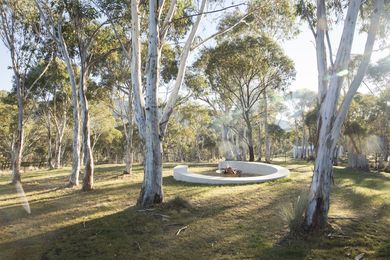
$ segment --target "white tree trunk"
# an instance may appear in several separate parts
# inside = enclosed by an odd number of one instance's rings
[[[127,115],[128,127],[126,130],[126,158],[125,157],[126,166],[125,171],[129,174],[131,174],[132,170],[133,158],[133,146],[132,142],[133,134],[133,105],[132,90],[130,86],[128,96],[128,108]]]
[[[163,200],[162,181],[162,140],[165,133],[167,123],[172,112],[177,99],[178,93],[184,77],[186,65],[193,41],[205,8],[207,0],[202,0],[200,15],[198,15],[190,33],[180,58],[179,70],[174,88],[169,98],[160,121],[158,115],[157,90],[159,79],[160,53],[162,46],[160,40],[163,41],[165,36],[165,31],[160,36],[159,27],[162,1],[149,1],[149,12],[148,31],[149,35],[148,56],[146,64],[146,89],[145,102],[142,93],[141,56],[140,31],[140,23],[138,15],[138,0],[131,0],[132,40],[132,49],[131,70],[134,99],[134,104],[135,116],[141,138],[145,145],[145,160],[144,179],[139,198],[138,205],[145,207],[155,203],[159,203]],[[173,3],[167,12],[172,14],[175,8]],[[168,20],[173,16],[168,14]]]
[[[160,6],[158,1],[149,1],[149,24],[148,22],[149,35],[148,58],[146,72],[146,96],[145,119],[145,160],[144,179],[138,201],[138,205],[145,207],[158,203],[161,203],[163,199],[162,178],[162,145],[160,133],[158,111],[158,102],[157,98],[159,79],[160,66],[158,25],[159,11]]]
[[[132,42],[131,59],[131,75],[134,98],[134,105],[135,117],[139,132],[140,137],[143,141],[145,138],[145,105],[144,96],[142,92],[142,86],[141,53],[141,47],[140,24],[138,12],[138,0],[131,0],[131,33],[132,37],[131,44]]]
[[[202,0],[201,6],[199,11],[200,13],[197,18],[191,30],[184,47],[180,57],[179,66],[178,71],[173,89],[169,97],[162,116],[160,124],[162,138],[165,134],[168,123],[169,118],[172,113],[177,100],[180,88],[183,82],[187,65],[187,61],[191,51],[191,46],[193,42],[200,23],[205,9],[208,1],[206,0]]]
[[[304,113],[302,113],[302,120],[303,124],[302,129],[302,159],[306,160],[307,158],[307,141],[305,125],[304,123],[305,121]]]
[[[16,139],[15,143],[13,159],[12,164],[12,178],[11,182],[14,184],[21,181],[21,174],[20,170],[21,166],[23,150],[24,140],[24,98],[22,88],[20,81],[19,73],[15,73],[17,97],[18,114],[17,119],[17,128]]]
[[[79,177],[81,165],[80,154],[81,145],[80,138],[80,113],[78,93],[78,86],[77,86],[75,74],[73,70],[72,64],[67,48],[66,44],[60,31],[59,34],[59,47],[67,68],[72,89],[72,99],[73,121],[73,132],[72,155],[72,171],[69,180],[69,186],[79,186]]]
[[[47,113],[47,121],[48,139],[48,165],[49,169],[53,169],[54,168],[53,163],[53,157],[52,140],[52,134],[51,117],[51,113],[49,110]]]
[[[263,93],[264,103],[264,123],[265,141],[265,161],[268,163],[270,163],[271,159],[271,149],[269,133],[268,126],[268,109],[267,94],[265,88]]]
[[[62,17],[59,17],[59,21],[57,21],[57,24],[54,24],[54,18],[42,10],[41,5],[37,0],[35,0],[36,5],[48,31],[52,39],[56,42],[63,59],[64,59],[69,76],[72,89],[72,99],[73,121],[73,132],[72,155],[72,171],[69,180],[69,186],[79,186],[80,160],[80,151],[81,147],[80,142],[80,112],[79,105],[78,90],[75,73],[72,66],[72,61],[69,54],[66,43],[63,37],[62,30]]]
[[[87,85],[87,73],[83,67],[79,75],[81,76],[80,81],[79,91],[81,112],[82,118],[82,133],[84,168],[84,173],[82,189],[84,191],[89,191],[93,189],[94,179],[94,163],[91,144],[90,135],[89,111],[88,102],[86,95]],[[82,65],[85,59],[81,58]]]
[[[349,4],[346,18],[344,22],[344,27],[335,62],[334,67],[331,71],[323,71],[319,69],[319,89],[320,113],[318,121],[318,149],[308,201],[308,204],[305,217],[305,227],[308,229],[316,229],[325,227],[327,223],[330,201],[331,184],[333,177],[333,156],[340,133],[341,127],[345,119],[348,109],[353,97],[361,83],[368,66],[379,25],[379,19],[384,4],[384,0],[376,0],[374,12],[371,17],[363,59],[343,101],[337,111],[337,106],[340,101],[340,92],[343,80],[342,72],[348,68],[356,23],[361,3],[361,0],[352,0]],[[324,35],[327,29],[326,20],[325,0],[317,0],[317,19],[326,23],[317,22],[317,38],[320,33]],[[316,48],[317,54],[317,58],[322,56],[322,60],[317,60],[318,66],[320,68],[324,62],[324,50],[321,44],[317,44]],[[329,86],[325,85],[323,79],[328,78],[327,73],[330,74]]]

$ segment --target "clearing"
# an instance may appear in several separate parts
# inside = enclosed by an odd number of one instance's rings
[[[102,259],[212,259],[218,258],[293,259],[352,259],[361,254],[367,259],[390,259],[390,174],[357,172],[336,167],[332,196],[329,228],[319,234],[302,235],[290,232],[284,213],[299,196],[309,188],[313,166],[308,162],[291,161],[279,164],[288,168],[291,174],[289,178],[266,183],[237,186],[208,186],[176,182],[172,176],[173,164],[164,164],[164,180],[165,204],[149,210],[141,210],[135,207],[143,175],[141,166],[135,166],[131,176],[122,178],[123,165],[102,165],[96,167],[95,190],[86,193],[77,188],[64,188],[70,169],[34,171],[23,174],[23,185],[32,213],[28,215],[21,205],[14,186],[9,184],[9,174],[0,174],[0,259],[74,259],[79,258]],[[189,164],[192,171],[202,173],[214,171],[216,164]]]

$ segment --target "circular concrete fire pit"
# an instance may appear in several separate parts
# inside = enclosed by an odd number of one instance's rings
[[[179,165],[174,167],[173,174],[175,180],[193,183],[208,184],[212,185],[235,184],[240,184],[259,183],[274,180],[281,178],[287,177],[289,174],[289,170],[283,167],[275,165],[256,162],[234,161],[221,161],[218,168],[221,170],[230,167],[239,170],[243,173],[253,175],[249,177],[234,177],[214,176],[202,174],[199,174],[188,172],[188,165]]]

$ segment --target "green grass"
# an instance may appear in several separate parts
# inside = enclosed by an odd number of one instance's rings
[[[22,208],[14,186],[8,184],[9,175],[0,174],[0,259],[210,259],[352,259],[363,252],[365,259],[390,259],[390,176],[385,173],[373,173],[355,172],[341,168],[335,169],[335,184],[332,192],[329,228],[318,234],[297,234],[289,231],[288,220],[283,217],[282,210],[296,201],[298,196],[309,189],[313,166],[305,162],[291,161],[284,165],[292,171],[289,178],[261,184],[237,186],[215,186],[199,185],[177,182],[172,178],[172,163],[164,166],[164,188],[165,202],[151,211],[141,211],[135,207],[142,179],[142,167],[136,166],[132,175],[124,178],[120,176],[124,166],[116,165],[103,165],[96,167],[95,190],[85,193],[76,188],[65,188],[70,169],[26,172],[23,176],[23,186],[31,208],[30,215]],[[191,170],[195,172],[211,171],[217,167],[211,164],[191,164]],[[188,226],[177,235],[178,229]]]

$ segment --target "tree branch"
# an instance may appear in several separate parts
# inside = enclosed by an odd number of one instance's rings
[[[220,12],[225,10],[233,8],[244,5],[248,5],[245,3],[239,3],[241,4],[237,4],[226,7],[216,10],[211,11],[203,12],[203,10],[201,7],[201,12],[196,14],[184,16],[174,19],[172,20],[175,21],[179,20],[193,17],[198,16],[202,16],[208,14]]]

